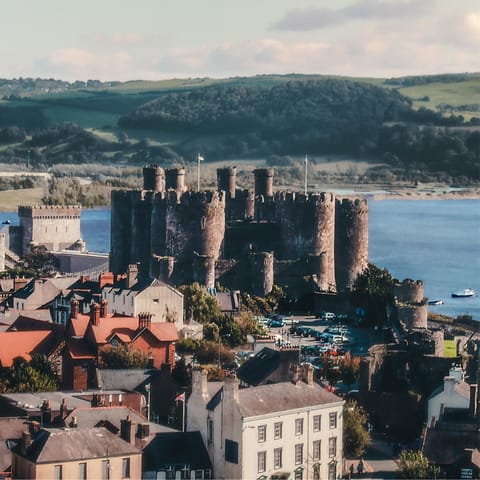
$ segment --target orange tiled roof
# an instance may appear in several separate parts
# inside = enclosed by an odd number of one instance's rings
[[[2,367],[10,367],[12,364],[15,357],[20,356],[28,360],[32,359],[30,353],[51,333],[50,331],[40,330],[34,331],[18,331],[0,332],[0,362]]]
[[[166,342],[167,341],[176,341],[179,339],[177,330],[174,323],[152,322],[151,329],[152,333],[156,336],[158,340]]]

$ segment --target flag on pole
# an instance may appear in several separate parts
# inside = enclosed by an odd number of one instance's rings
[[[185,400],[185,392],[184,392],[180,394],[175,397],[175,401],[180,401],[184,402]]]
[[[204,161],[204,157],[199,154],[197,156],[198,161],[201,162],[199,161]]]

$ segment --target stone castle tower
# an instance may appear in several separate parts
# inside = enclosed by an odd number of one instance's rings
[[[236,167],[217,169],[217,191],[192,192],[187,190],[184,183],[185,172],[183,168],[167,170],[156,166],[144,167],[144,189],[137,191],[112,191],[111,252],[111,270],[115,273],[125,273],[129,264],[139,263],[142,273],[178,283],[197,281],[208,287],[213,287],[216,281],[233,288],[244,288],[262,295],[270,292],[274,282],[300,292],[313,282],[316,290],[327,292],[345,291],[351,288],[357,276],[366,268],[368,260],[368,206],[364,199],[335,199],[334,193],[310,193],[274,192],[273,185],[274,172],[272,168],[261,168],[254,170],[254,192],[236,188]]]
[[[30,246],[42,245],[51,251],[57,251],[65,249],[77,249],[76,245],[80,245],[81,241],[80,220],[81,206],[18,206],[19,223],[22,233],[22,245],[21,252],[24,254],[30,251]]]

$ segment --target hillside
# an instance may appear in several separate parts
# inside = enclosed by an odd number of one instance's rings
[[[329,76],[292,74],[220,79],[175,79],[156,82],[68,82],[32,79],[0,80],[0,162],[38,168],[63,163],[110,163],[116,165],[142,165],[148,161],[167,165],[194,159],[199,151],[208,160],[262,158],[272,165],[292,165],[292,158],[307,153],[314,159],[326,155],[347,154],[355,158],[375,160],[387,165],[389,177],[419,178],[421,174],[445,179],[478,180],[478,139],[476,107],[472,99],[479,93],[480,74],[441,75],[392,79],[351,79]]]

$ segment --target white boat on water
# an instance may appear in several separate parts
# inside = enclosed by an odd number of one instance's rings
[[[439,299],[437,300],[428,301],[428,305],[432,305],[433,306],[438,305],[442,305],[444,303],[443,300]]]
[[[475,291],[473,289],[469,288],[463,290],[454,292],[452,293],[452,297],[471,297],[475,295]]]

